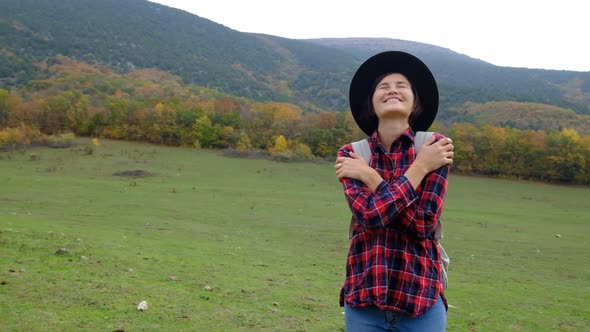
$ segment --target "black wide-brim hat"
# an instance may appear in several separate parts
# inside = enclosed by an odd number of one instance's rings
[[[352,79],[349,92],[349,100],[351,111],[356,122],[360,129],[369,136],[376,130],[378,123],[376,116],[369,116],[369,102],[372,97],[371,91],[376,79],[385,74],[392,73],[399,73],[406,77],[414,88],[419,97],[422,108],[421,112],[411,120],[410,125],[414,131],[426,131],[433,123],[438,110],[439,98],[437,85],[434,76],[424,62],[412,54],[399,51],[387,51],[372,56],[359,67]]]

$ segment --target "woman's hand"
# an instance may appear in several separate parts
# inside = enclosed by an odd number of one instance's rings
[[[436,142],[434,136],[431,136],[422,146],[415,160],[404,174],[408,179],[414,189],[418,188],[421,182],[427,174],[438,169],[443,166],[452,164],[454,153],[454,147],[450,138],[444,138]]]
[[[383,180],[377,171],[370,167],[365,159],[351,151],[348,157],[338,157],[335,162],[336,175],[340,182],[344,178],[349,178],[361,181],[373,192]]]
[[[443,166],[452,164],[454,153],[454,147],[450,138],[443,138],[436,142],[434,136],[431,136],[424,144],[421,148],[413,164],[423,169],[427,173],[431,172]]]

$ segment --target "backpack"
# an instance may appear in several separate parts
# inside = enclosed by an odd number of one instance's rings
[[[442,281],[444,289],[446,289],[448,284],[448,267],[450,263],[450,259],[446,252],[438,240],[443,239],[442,224],[440,221],[435,230],[435,239],[437,240],[442,262],[442,270],[443,272]],[[351,143],[354,152],[359,155],[369,163],[370,163],[371,151],[367,139],[364,139]],[[421,147],[433,134],[432,132],[417,131],[415,137],[415,152],[418,153]],[[349,229],[349,238],[352,238],[353,231],[355,220],[353,215],[351,218]]]

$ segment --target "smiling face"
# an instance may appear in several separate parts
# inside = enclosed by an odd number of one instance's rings
[[[397,73],[393,73],[385,76],[377,83],[372,98],[372,105],[376,116],[380,119],[388,117],[405,118],[408,122],[415,106],[415,97],[410,83],[404,75]]]

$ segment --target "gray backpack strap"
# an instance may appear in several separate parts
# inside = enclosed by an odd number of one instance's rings
[[[418,131],[415,135],[414,144],[415,153],[417,154],[423,145],[423,144],[435,133],[431,132]],[[441,239],[443,236],[442,229],[442,225],[440,222],[435,230],[435,239]]]
[[[367,139],[364,139],[351,143],[354,152],[359,155],[369,163],[370,163],[371,151]],[[353,234],[355,220],[353,215],[352,217],[351,215],[351,219],[349,227],[349,239],[351,239]]]
[[[371,151],[367,139],[364,139],[351,143],[354,152],[359,155],[369,163],[370,163],[371,153]]]
[[[414,142],[414,148],[416,153],[418,153],[423,144],[435,133],[431,132],[418,131],[415,135]]]
[[[438,245],[442,263],[442,278],[443,288],[446,289],[448,285],[448,268],[450,263],[450,259],[442,245],[438,241]],[[432,132],[417,131],[415,137],[414,142],[415,146],[414,147],[416,154],[418,153],[420,149],[423,145],[434,133]],[[435,231],[434,237],[437,241],[443,238],[442,222],[439,222]]]

